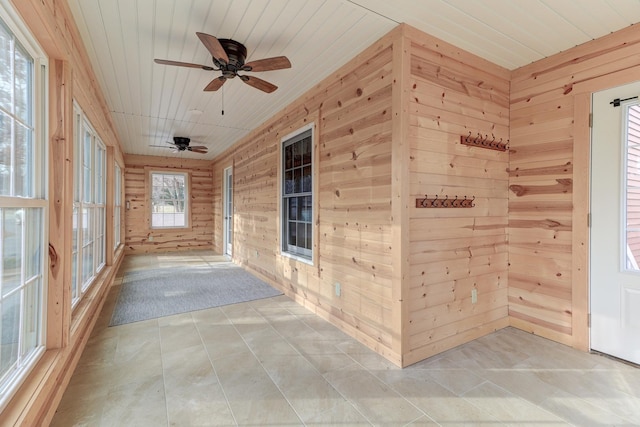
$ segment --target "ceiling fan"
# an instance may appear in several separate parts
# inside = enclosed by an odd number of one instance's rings
[[[205,146],[190,146],[190,138],[184,137],[174,136],[173,138],[174,142],[166,142],[171,145],[171,147],[163,145],[149,145],[152,147],[167,148],[171,148],[175,152],[186,151],[190,151],[195,153],[206,154],[209,149]]]
[[[275,91],[278,87],[257,77],[237,74],[241,72],[256,72],[276,70],[290,68],[291,64],[287,57],[283,56],[262,59],[244,63],[247,53],[247,49],[242,43],[229,39],[220,39],[208,34],[197,32],[196,34],[212,56],[214,67],[203,65],[169,60],[155,59],[156,63],[161,64],[203,69],[209,71],[222,71],[221,75],[213,80],[205,87],[203,91],[217,91],[228,80],[237,76],[248,85],[268,93]]]

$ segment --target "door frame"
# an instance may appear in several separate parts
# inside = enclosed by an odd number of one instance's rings
[[[593,93],[639,80],[640,65],[580,82],[574,84],[571,91],[574,95],[573,124],[573,192],[572,237],[572,331],[568,344],[575,348],[585,351],[590,351],[590,326],[589,322],[590,306],[590,230],[589,220],[591,197],[591,132],[590,119],[592,105],[591,100]],[[567,340],[558,340],[562,342]]]
[[[592,350],[602,352],[635,363],[639,363],[637,342],[640,331],[629,323],[630,319],[625,319],[626,307],[630,300],[625,302],[625,296],[638,295],[640,274],[628,268],[628,224],[627,219],[629,198],[627,185],[637,185],[637,180],[629,184],[629,150],[627,128],[629,124],[628,107],[634,104],[637,118],[638,99],[628,97],[640,93],[640,78],[633,82],[619,85],[593,93],[592,103],[592,165],[591,176],[592,218],[590,232],[591,245],[590,262],[590,305],[591,319],[590,342]],[[611,106],[614,98],[625,99],[619,104]]]
[[[222,212],[223,226],[223,254],[232,257],[233,249],[233,226],[232,228],[233,220],[233,167],[229,166],[223,170]],[[229,196],[231,199],[231,209],[229,209]]]

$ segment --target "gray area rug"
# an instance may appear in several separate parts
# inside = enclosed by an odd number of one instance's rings
[[[110,323],[113,326],[182,313],[259,299],[281,295],[282,293],[238,266],[230,262],[216,264],[210,267],[203,266],[170,268],[128,272],[124,276],[122,285]]]

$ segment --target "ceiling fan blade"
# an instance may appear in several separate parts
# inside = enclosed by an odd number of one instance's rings
[[[284,56],[280,56],[276,57],[268,58],[249,62],[244,65],[242,69],[245,71],[250,71],[257,72],[275,70],[291,68],[291,64],[288,58]]]
[[[208,150],[208,147],[204,146],[191,146],[189,147],[195,149]]]
[[[204,45],[214,58],[220,62],[224,62],[224,64],[228,64],[229,60],[228,56],[223,47],[220,43],[216,37],[201,32],[197,32],[196,34]]]
[[[165,148],[173,148],[175,147],[171,147],[160,145],[149,145],[149,147]]]
[[[206,149],[204,150],[193,147],[188,147],[188,150],[196,153],[205,154],[207,153],[207,151]]]
[[[222,76],[219,77],[214,79],[204,88],[204,91],[215,91],[219,89],[226,81],[226,77]]]
[[[260,79],[256,77],[243,75],[244,76],[239,76],[243,82],[253,87],[263,91],[267,93],[271,93],[277,89],[277,86],[264,80]]]
[[[189,63],[177,61],[158,59],[154,59],[155,62],[159,64],[168,65],[187,67],[194,68],[204,69],[205,70],[210,71],[214,70],[214,68],[209,66],[191,63]]]

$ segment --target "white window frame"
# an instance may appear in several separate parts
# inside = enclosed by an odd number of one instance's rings
[[[74,100],[74,200],[73,205],[74,243],[72,250],[72,306],[76,306],[105,265],[106,259],[106,148],[93,127],[84,114],[80,106]],[[85,177],[89,178],[87,183]]]
[[[280,249],[282,255],[293,258],[308,264],[313,264],[314,253],[313,249],[315,237],[315,224],[313,220],[315,211],[315,190],[313,178],[316,172],[315,145],[315,124],[311,123],[281,138],[280,147],[280,168],[281,172],[280,177],[280,223],[281,229],[280,236],[281,240]],[[308,214],[308,219],[302,222],[311,225],[311,233],[309,239],[311,239],[310,248],[303,248],[296,246],[289,245],[287,201],[285,199],[292,197],[286,194],[285,186],[286,184],[286,178],[285,151],[287,146],[294,144],[307,137],[308,133],[310,137],[311,163],[311,174],[310,191],[305,191],[298,193],[294,197],[300,197],[311,196],[311,208]]]
[[[114,170],[114,240],[114,245],[113,250],[117,249],[121,243],[121,224],[122,202],[122,170],[118,164],[119,163],[115,163]]]
[[[149,193],[149,227],[154,230],[161,229],[185,229],[190,228],[190,172],[166,170],[154,169],[149,171],[149,185],[148,189]],[[153,179],[154,175],[161,175],[165,176],[169,175],[180,176],[184,177],[184,200],[182,200],[184,204],[184,210],[183,214],[184,218],[184,225],[154,225],[154,195],[153,186],[154,188]],[[155,214],[160,214],[156,212]]]
[[[46,331],[47,265],[48,205],[47,201],[48,145],[47,119],[48,111],[48,62],[44,52],[10,3],[5,0],[0,0],[0,19],[13,35],[20,46],[33,60],[32,86],[30,103],[33,144],[33,152],[31,158],[31,190],[27,197],[15,195],[12,182],[9,194],[0,195],[0,210],[15,209],[20,210],[21,248],[20,285],[6,294],[19,294],[20,307],[17,360],[12,364],[11,368],[0,377],[0,414],[46,349],[45,335]],[[25,315],[27,299],[31,295],[36,295],[36,301],[31,302],[30,318]],[[30,294],[33,290],[28,287],[39,282],[39,287],[35,288],[36,294]],[[0,289],[2,288],[3,272],[0,270]],[[3,244],[0,245],[0,260],[4,259],[2,252]],[[27,338],[31,340],[29,348],[25,348]],[[32,271],[26,271],[36,266],[40,267]],[[3,238],[0,231],[0,243]]]

